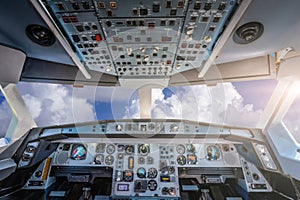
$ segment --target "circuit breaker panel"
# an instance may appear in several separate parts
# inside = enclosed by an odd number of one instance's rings
[[[160,78],[168,77],[174,74],[194,68],[198,68],[208,59],[215,44],[224,29],[226,24],[232,15],[237,5],[236,0],[203,0],[199,1],[177,0],[164,1],[160,0],[153,1],[145,0],[118,1],[102,0],[87,0],[83,1],[79,0],[42,0],[45,7],[71,46],[82,63],[89,69],[113,75],[124,78],[132,78],[136,77],[143,78]]]

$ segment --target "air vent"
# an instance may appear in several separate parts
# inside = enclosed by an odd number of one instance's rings
[[[233,36],[233,40],[238,44],[248,44],[258,39],[262,35],[264,30],[264,26],[261,23],[257,22],[250,22],[240,26],[235,32]]]
[[[55,37],[53,33],[47,28],[43,26],[34,24],[27,26],[25,32],[29,39],[33,41],[33,42],[38,44],[42,46],[50,46],[54,44],[55,42]]]

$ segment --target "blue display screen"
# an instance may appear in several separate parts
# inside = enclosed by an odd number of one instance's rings
[[[87,152],[86,147],[84,145],[80,144],[74,144],[72,148],[71,157],[71,159],[78,160],[84,160],[86,158]]]

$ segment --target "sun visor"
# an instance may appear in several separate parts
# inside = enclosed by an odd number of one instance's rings
[[[26,56],[22,51],[18,50],[8,47],[0,45],[0,82],[11,83],[16,83],[19,81],[26,57]]]
[[[294,80],[300,80],[300,54],[297,55],[291,58],[285,59],[281,61],[278,73],[278,79],[281,80],[285,79]]]

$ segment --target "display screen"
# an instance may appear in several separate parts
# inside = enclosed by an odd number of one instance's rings
[[[86,147],[84,145],[80,144],[74,144],[72,148],[71,157],[71,159],[78,160],[84,160],[86,158],[87,152]]]
[[[129,184],[118,184],[117,190],[120,191],[129,191]]]
[[[220,148],[216,145],[210,145],[212,146],[208,146],[207,149],[207,159],[210,160],[217,160],[219,159],[221,154],[220,152]]]

